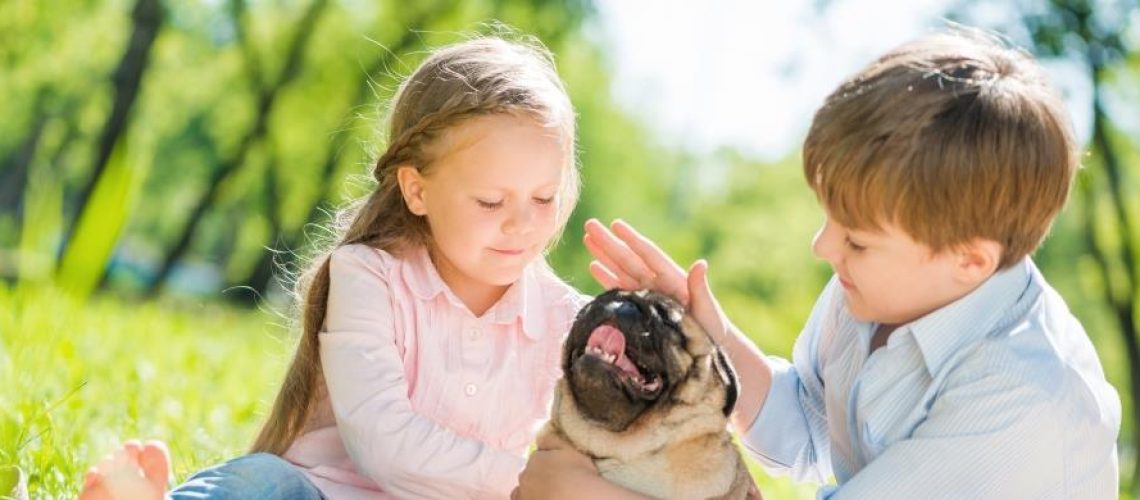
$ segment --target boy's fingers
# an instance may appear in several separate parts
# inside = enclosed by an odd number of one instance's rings
[[[623,272],[629,275],[638,283],[639,287],[648,286],[656,275],[649,267],[644,259],[636,253],[623,241],[616,236],[607,228],[595,219],[590,219],[585,226],[586,234],[595,245],[591,252],[597,257],[607,259],[616,267],[615,272]]]
[[[687,304],[689,295],[686,285],[686,276],[685,271],[651,240],[643,236],[627,223],[619,219],[613,222],[611,226],[615,235],[639,258],[641,265],[648,267],[649,276],[660,292],[670,295]]]
[[[602,287],[604,289],[608,290],[616,288],[623,288],[620,279],[611,271],[602,264],[596,261],[592,261],[589,265],[589,271],[594,278]]]
[[[691,297],[691,304],[690,309],[694,317],[700,325],[718,341],[722,339],[728,328],[718,303],[712,293],[708,280],[708,262],[702,259],[697,261],[690,267],[688,277],[688,284]]]
[[[676,278],[684,278],[685,271],[651,240],[641,234],[624,220],[616,219],[612,225],[614,234],[643,259],[646,264],[656,273]]]
[[[637,288],[639,283],[636,278],[625,273],[620,266],[613,262],[607,253],[601,249],[594,238],[588,234],[583,237],[583,242],[592,255],[596,258],[596,263],[607,271],[609,276],[613,276],[614,280],[608,283],[598,282],[608,289],[614,288],[631,289]]]

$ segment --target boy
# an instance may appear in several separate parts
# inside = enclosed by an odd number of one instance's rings
[[[804,146],[804,175],[828,215],[813,244],[813,252],[832,266],[835,275],[824,290],[795,346],[791,362],[763,356],[724,316],[707,286],[707,264],[699,260],[687,273],[627,224],[615,222],[612,233],[595,220],[587,224],[586,245],[597,258],[590,268],[603,287],[651,287],[678,297],[731,355],[743,386],[733,421],[750,453],[773,473],[837,484],[820,489],[820,498],[1117,498],[1118,478],[1116,443],[1121,406],[1083,329],[1029,258],[1065,202],[1079,158],[1064,107],[1046,83],[1042,70],[1028,56],[976,33],[951,33],[927,37],[895,49],[841,85],[816,114]],[[557,443],[542,443],[521,477],[516,496],[557,496],[570,486],[573,496],[630,496],[599,479],[589,460]]]

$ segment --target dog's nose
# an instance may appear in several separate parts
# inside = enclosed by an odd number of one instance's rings
[[[617,318],[632,321],[636,320],[639,316],[639,310],[637,306],[631,302],[621,302],[614,312]]]

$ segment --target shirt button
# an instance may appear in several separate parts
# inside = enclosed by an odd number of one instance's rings
[[[480,332],[477,328],[472,328],[468,330],[468,336],[469,340],[477,340],[480,336]]]
[[[464,391],[467,396],[474,396],[477,392],[477,386],[474,384],[470,383],[465,386]]]

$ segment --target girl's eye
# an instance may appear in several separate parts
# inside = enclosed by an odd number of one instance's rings
[[[547,205],[553,202],[555,198],[552,195],[551,197],[546,198],[542,198],[536,197],[532,199],[538,204],[541,205]]]
[[[476,201],[480,207],[490,210],[496,209],[502,206],[503,202],[502,200],[496,201],[487,201],[479,199],[476,199]]]
[[[852,250],[856,252],[860,252],[866,249],[866,247],[858,244],[851,240],[848,236],[845,240],[848,247]]]

